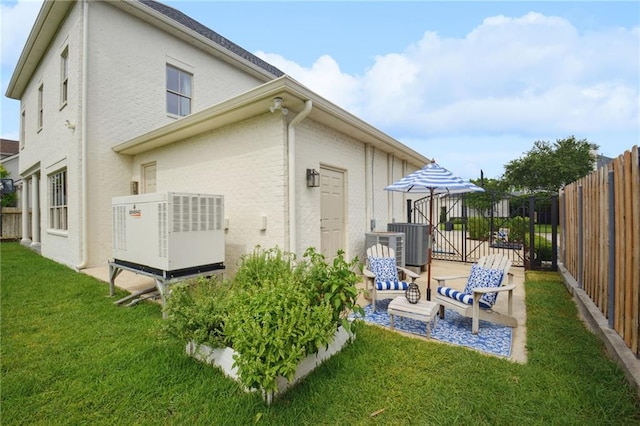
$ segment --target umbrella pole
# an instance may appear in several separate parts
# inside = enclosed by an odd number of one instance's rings
[[[428,248],[427,255],[428,253],[427,266],[427,281],[426,300],[429,301],[431,300],[431,290],[430,286],[431,274],[432,249],[433,235],[433,201],[434,189],[431,187],[430,194],[429,219],[429,226],[428,239],[427,244]]]

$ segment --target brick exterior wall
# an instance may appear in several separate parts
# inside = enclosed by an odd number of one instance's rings
[[[26,111],[25,146],[20,155],[20,169],[22,174],[40,173],[42,254],[72,267],[82,261],[82,101],[82,80],[87,80],[87,106],[88,234],[88,267],[106,266],[111,256],[112,197],[130,194],[130,181],[141,181],[141,165],[152,162],[157,164],[157,191],[197,192],[225,195],[225,216],[230,221],[226,234],[226,265],[232,272],[241,256],[259,246],[289,248],[289,218],[287,140],[287,124],[295,115],[265,114],[134,156],[116,154],[111,147],[175,121],[166,114],[166,63],[171,63],[193,73],[193,113],[259,86],[262,82],[222,61],[104,2],[89,2],[87,76],[82,76],[82,3],[74,5],[29,84],[21,101],[22,109]],[[300,256],[308,246],[320,247],[320,193],[318,188],[306,188],[306,168],[332,167],[345,173],[346,214],[345,249],[348,259],[364,253],[364,234],[369,231],[371,217],[376,220],[376,230],[385,230],[389,219],[388,194],[382,189],[390,183],[387,163],[392,160],[395,180],[402,176],[403,163],[374,148],[371,161],[373,165],[372,208],[367,209],[365,143],[306,118],[296,128],[296,193],[297,251]],[[68,232],[48,232],[48,175],[67,166],[69,219]],[[69,49],[69,100],[65,108],[60,107],[60,55],[66,45]],[[42,82],[45,88],[44,126],[40,132],[36,127],[38,87]],[[393,213],[398,220],[404,210],[401,194],[393,194]],[[267,229],[261,231],[263,216],[267,218]],[[66,119],[75,126],[75,131],[65,126]]]

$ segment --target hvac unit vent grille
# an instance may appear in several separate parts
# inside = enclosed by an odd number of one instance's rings
[[[126,238],[126,206],[113,206],[113,228],[115,231],[113,236],[114,240],[113,243],[115,249],[122,250],[127,250]]]
[[[168,207],[166,202],[158,203],[158,227],[159,231],[158,240],[158,256],[162,258],[167,258],[168,254]]]
[[[185,196],[173,196],[172,200],[173,208],[172,216],[173,218],[173,232],[205,231],[222,230],[223,222],[223,200],[221,197]]]

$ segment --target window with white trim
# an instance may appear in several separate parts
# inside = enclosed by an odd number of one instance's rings
[[[61,106],[67,105],[68,93],[68,46],[63,51],[61,55]]]
[[[166,92],[167,106],[167,112],[172,115],[183,116],[189,115],[191,112],[192,86],[192,74],[188,73],[173,66],[167,64],[166,69],[166,76],[167,88]]]
[[[43,125],[43,84],[41,84],[38,89],[38,131],[42,129]]]
[[[67,211],[67,173],[66,168],[49,176],[49,195],[50,199],[49,206],[49,228],[56,230],[68,230]]]

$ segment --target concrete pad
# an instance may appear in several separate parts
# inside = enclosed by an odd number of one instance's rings
[[[125,270],[123,270],[118,276],[115,281],[115,286],[128,292],[133,293],[150,287],[155,285],[155,280],[149,277]],[[103,267],[99,267],[84,269],[80,271],[104,282],[109,283],[109,269],[108,265]]]

